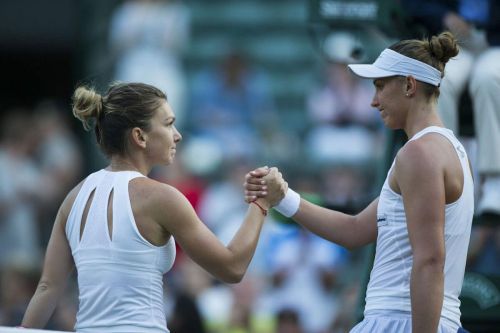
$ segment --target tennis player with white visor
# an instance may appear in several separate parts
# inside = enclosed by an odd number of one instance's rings
[[[312,204],[289,188],[285,197],[275,208],[315,234],[348,248],[355,248],[376,242],[376,254],[367,289],[364,318],[350,333],[411,333],[444,333],[467,332],[461,327],[459,294],[462,286],[474,207],[472,175],[465,149],[450,130],[444,128],[436,110],[439,88],[446,62],[459,53],[456,40],[451,33],[445,32],[426,40],[403,40],[384,50],[373,64],[357,64],[348,66],[357,76],[374,79],[375,92],[371,105],[378,109],[386,126],[391,129],[404,129],[409,141],[399,150],[389,171],[378,198],[357,215],[349,215]],[[260,182],[268,170],[260,167],[246,175],[245,198],[249,202],[265,195]]]

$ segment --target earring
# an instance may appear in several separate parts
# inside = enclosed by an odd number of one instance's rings
[[[406,93],[406,97],[409,97],[409,93]]]

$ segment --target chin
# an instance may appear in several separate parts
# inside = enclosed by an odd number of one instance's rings
[[[384,121],[384,124],[386,128],[393,130],[397,130],[402,128],[402,127],[397,125],[392,122],[388,121]]]

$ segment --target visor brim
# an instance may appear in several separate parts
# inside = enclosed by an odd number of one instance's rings
[[[351,64],[347,66],[353,71],[353,73],[360,77],[365,78],[369,78],[373,79],[380,78],[395,76],[399,75],[398,74],[393,72],[381,69],[371,64]]]

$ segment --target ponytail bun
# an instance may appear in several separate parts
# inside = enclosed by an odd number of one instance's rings
[[[437,36],[433,36],[429,42],[429,50],[432,56],[444,65],[448,62],[449,59],[456,56],[459,52],[459,48],[456,39],[451,32],[442,32]]]
[[[95,91],[94,89],[83,86],[76,88],[72,98],[73,102],[72,108],[74,116],[80,120],[86,130],[90,130],[91,126],[91,122],[92,118],[97,118],[101,115],[103,107],[102,96]]]

